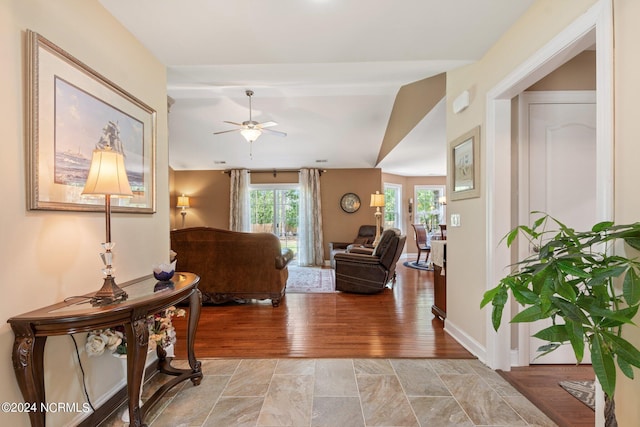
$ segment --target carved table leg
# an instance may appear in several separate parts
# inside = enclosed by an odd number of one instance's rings
[[[32,426],[44,427],[46,422],[46,413],[41,411],[40,404],[46,403],[45,396],[44,377],[43,362],[44,348],[46,341],[46,337],[35,337],[32,330],[28,327],[24,325],[11,324],[15,336],[12,356],[14,372],[25,402],[33,406],[34,411],[29,411],[29,417]]]
[[[202,300],[202,292],[198,289],[197,289],[189,296],[189,312],[187,338],[187,348],[189,364],[193,373],[198,373],[201,375],[190,378],[192,382],[195,386],[199,385],[202,379],[201,368],[201,362],[197,361],[194,352],[195,336],[200,315]]]
[[[146,316],[144,316],[124,325],[127,339],[127,386],[129,402],[128,402],[130,426],[135,427],[142,427],[147,425],[143,423],[143,415],[139,403],[143,374],[145,367],[149,338],[149,333],[148,326],[146,322]]]

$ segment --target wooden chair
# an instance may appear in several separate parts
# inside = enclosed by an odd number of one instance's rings
[[[425,226],[421,224],[411,224],[414,230],[415,236],[415,240],[418,251],[418,256],[416,262],[417,265],[420,260],[421,254],[423,251],[427,253],[426,254],[425,262],[427,262],[429,257],[430,251],[430,246],[428,246],[427,237],[427,231]]]
[[[446,232],[447,228],[446,224],[441,224],[439,225],[440,231],[440,233],[443,240],[446,240]]]

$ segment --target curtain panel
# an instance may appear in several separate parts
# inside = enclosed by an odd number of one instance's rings
[[[251,231],[249,180],[249,172],[245,169],[235,169],[230,171],[230,204],[229,227],[230,231],[236,231],[247,232]]]
[[[321,266],[324,262],[324,247],[322,233],[321,199],[320,184],[320,171],[317,169],[300,169],[300,206],[298,259],[301,266]]]

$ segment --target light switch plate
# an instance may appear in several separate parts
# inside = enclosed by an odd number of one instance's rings
[[[451,226],[454,227],[460,227],[461,225],[461,221],[460,214],[451,214]]]

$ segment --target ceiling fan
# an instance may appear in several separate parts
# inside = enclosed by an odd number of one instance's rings
[[[240,123],[229,121],[224,121],[224,123],[228,123],[239,127],[237,129],[227,130],[226,131],[214,132],[214,135],[239,131],[246,140],[251,143],[257,139],[264,131],[274,135],[282,137],[288,136],[285,132],[275,131],[277,130],[267,129],[270,127],[277,126],[276,122],[271,121],[260,123],[253,120],[252,117],[251,98],[254,93],[252,90],[246,90],[246,94],[249,98],[249,120]]]

